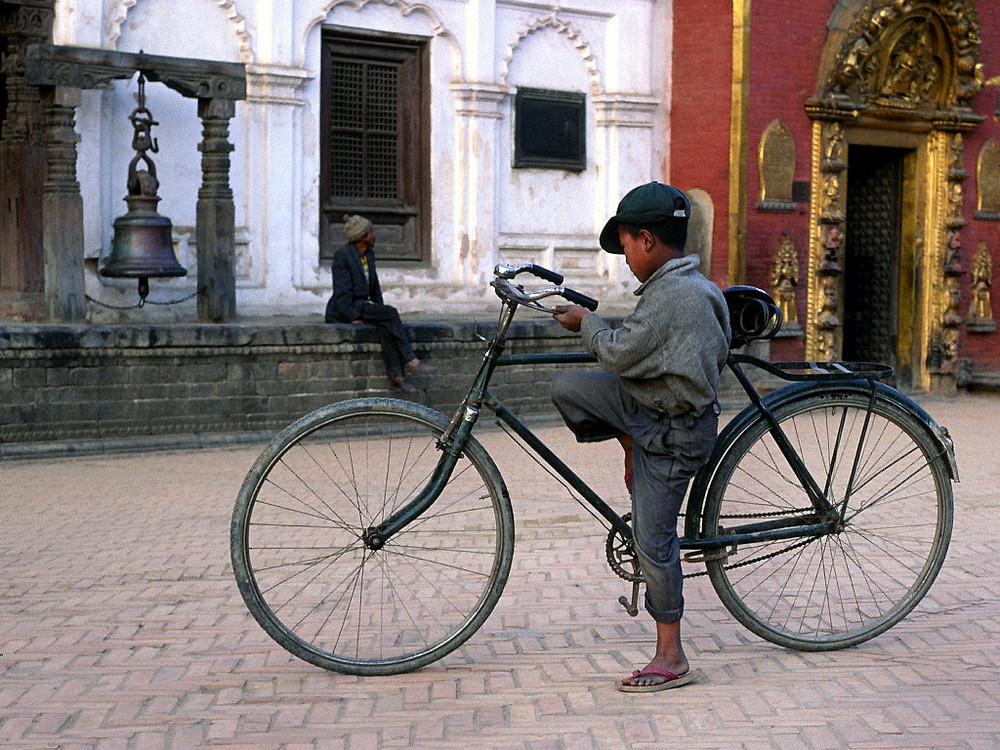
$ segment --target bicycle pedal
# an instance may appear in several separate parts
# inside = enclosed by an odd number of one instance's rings
[[[639,582],[633,582],[631,601],[628,597],[623,595],[618,598],[618,602],[623,606],[630,616],[634,617],[638,615],[638,606]]]

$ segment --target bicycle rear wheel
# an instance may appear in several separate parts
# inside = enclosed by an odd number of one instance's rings
[[[842,522],[833,533],[743,545],[706,562],[710,579],[726,608],[748,629],[770,642],[800,650],[830,650],[856,645],[885,631],[909,613],[929,589],[945,558],[952,530],[953,506],[951,484],[940,450],[915,416],[889,401],[878,398],[866,427],[869,398],[861,393],[831,390],[795,399],[776,410],[776,418],[819,486],[835,506],[847,502]],[[810,501],[761,418],[748,426],[721,460],[708,490],[703,519],[703,535],[710,537],[740,531],[740,527],[813,512]]]
[[[413,670],[440,658],[461,645],[483,624],[498,600],[508,576],[513,555],[513,517],[508,494],[496,466],[479,443],[470,438],[444,491],[431,507],[375,551],[362,542],[363,531],[406,503],[427,483],[441,455],[436,442],[449,423],[440,413],[413,403],[388,399],[362,399],[330,405],[306,416],[278,435],[260,456],[245,479],[235,505],[231,527],[231,558],[239,589],[251,614],[274,640],[297,657],[329,670],[361,675],[383,675]]]

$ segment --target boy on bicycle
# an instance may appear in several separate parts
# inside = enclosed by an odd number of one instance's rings
[[[689,480],[707,460],[717,434],[719,408],[716,393],[729,346],[730,330],[728,309],[720,289],[696,270],[701,259],[683,254],[691,210],[688,198],[674,186],[653,182],[638,187],[626,194],[599,236],[603,250],[622,255],[640,284],[635,293],[639,299],[633,312],[614,329],[599,316],[575,305],[556,307],[555,319],[567,330],[581,333],[584,348],[597,359],[602,371],[563,371],[552,382],[552,400],[579,442],[618,439],[625,450],[625,482],[632,496],[632,519],[635,549],[646,586],[645,607],[656,623],[656,651],[648,665],[619,682],[619,690],[634,692],[659,690],[682,686],[696,679],[698,672],[690,668],[679,637],[683,603],[677,519]]]

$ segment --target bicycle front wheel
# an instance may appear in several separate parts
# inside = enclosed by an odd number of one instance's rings
[[[360,675],[386,675],[415,669],[441,658],[462,644],[483,624],[498,600],[510,572],[513,550],[513,517],[508,494],[496,466],[478,442],[470,438],[442,494],[428,510],[374,551],[363,542],[363,532],[408,502],[429,481],[441,455],[437,442],[449,422],[441,413],[412,403],[389,399],[362,399],[330,405],[307,415],[277,436],[261,455],[243,482],[234,510],[231,527],[231,557],[239,589],[249,610],[271,638],[297,657],[329,670]]]
[[[940,450],[921,423],[908,411],[884,399],[877,399],[868,417],[869,398],[861,393],[831,390],[796,399],[776,410],[775,417],[821,489],[843,514],[842,522],[828,534],[740,545],[707,559],[708,574],[721,600],[735,618],[755,634],[782,646],[809,651],[830,650],[856,645],[889,629],[913,609],[930,587],[945,558],[952,528],[953,504],[951,485]],[[807,517],[814,509],[762,419],[749,424],[721,460],[704,502],[703,535],[711,538],[795,516]]]

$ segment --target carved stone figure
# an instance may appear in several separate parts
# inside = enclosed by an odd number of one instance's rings
[[[772,287],[785,324],[789,326],[798,325],[795,292],[799,279],[797,258],[792,241],[787,234],[783,234],[780,241],[772,266]]]
[[[981,243],[974,257],[971,272],[972,292],[969,311],[969,324],[988,324],[993,323],[991,300],[992,272],[992,258],[985,243]]]

